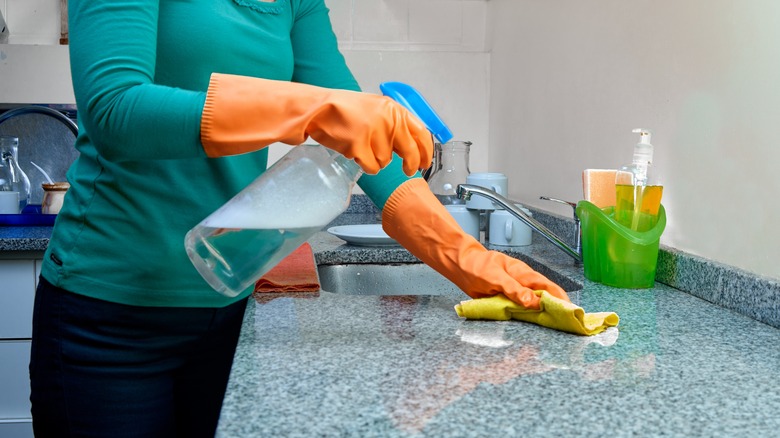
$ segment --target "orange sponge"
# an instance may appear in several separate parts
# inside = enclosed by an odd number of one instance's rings
[[[583,186],[583,193],[584,199],[601,208],[609,206],[614,206],[616,202],[615,179],[617,170],[611,169],[585,169],[582,174]]]

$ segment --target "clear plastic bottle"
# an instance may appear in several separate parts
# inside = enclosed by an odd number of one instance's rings
[[[634,147],[633,159],[631,165],[623,166],[616,174],[616,195],[615,218],[621,224],[635,231],[646,231],[652,228],[657,222],[663,189],[662,185],[652,176],[650,170],[653,159],[653,146],[651,142],[651,131],[639,128],[631,131],[640,135],[640,140]]]
[[[345,210],[349,204],[353,187],[362,171],[356,163],[333,151],[318,145],[301,145],[294,148],[238,194],[188,232],[185,238],[185,248],[190,259],[200,274],[217,292],[230,297],[236,296],[251,286],[266,273],[316,232],[320,230]]]
[[[19,192],[19,211],[22,211],[28,204],[30,200],[31,190],[30,182],[28,177],[18,164],[18,138],[11,136],[0,136],[0,190],[4,191]]]
[[[459,184],[466,183],[467,178],[470,173],[469,166],[469,155],[470,147],[472,143],[467,141],[452,141],[443,144],[439,143],[435,143],[435,151],[437,159],[436,167],[428,179],[428,185],[432,192],[442,204],[446,205],[459,204],[464,204],[466,202],[457,197],[456,191]]]

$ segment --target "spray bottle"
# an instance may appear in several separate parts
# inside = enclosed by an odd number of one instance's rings
[[[185,247],[190,260],[201,275],[217,292],[229,297],[235,297],[252,285],[279,262],[345,210],[350,202],[353,186],[363,171],[354,161],[320,145],[299,145],[291,150],[239,193],[189,231],[185,237]]]
[[[653,159],[653,146],[651,142],[651,131],[639,128],[632,131],[639,134],[640,140],[634,147],[632,163],[621,168],[616,175],[616,195],[615,218],[621,224],[635,231],[646,231],[652,228],[656,224],[663,191],[662,185],[652,178],[650,171]]]
[[[227,297],[235,297],[250,287],[267,272],[304,242],[343,212],[350,203],[353,187],[363,171],[354,161],[320,145],[299,145],[291,150],[229,201],[190,230],[185,237],[185,249],[195,268],[213,289]],[[447,127],[419,93],[412,87],[402,83],[385,83],[380,86],[384,94],[394,99],[418,116],[443,144],[453,136]]]

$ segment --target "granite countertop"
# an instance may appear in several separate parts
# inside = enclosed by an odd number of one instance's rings
[[[10,255],[16,252],[37,251],[45,251],[52,233],[52,226],[0,226],[0,254]]]
[[[519,249],[514,255],[531,262],[541,263],[580,287],[569,296],[587,311],[616,311],[621,318],[620,325],[594,337],[580,337],[521,322],[466,321],[458,317],[452,307],[467,296],[352,296],[321,291],[317,296],[278,298],[262,303],[250,299],[217,433],[221,437],[278,436],[414,437],[549,436],[599,435],[622,436],[770,436],[780,427],[780,330],[660,283],[650,290],[617,290],[588,281],[567,256],[542,239],[535,238],[532,246]],[[415,260],[402,248],[369,249],[348,245],[324,232],[310,239],[319,264]]]
[[[761,278],[672,250],[661,251],[657,285],[647,290],[615,289],[588,281],[569,258],[535,233],[533,245],[508,252],[559,281],[564,280],[572,300],[589,312],[614,311],[621,317],[620,325],[594,337],[580,337],[521,322],[466,321],[458,317],[452,307],[467,296],[399,296],[345,295],[325,291],[299,298],[282,297],[261,303],[250,299],[216,435],[223,437],[273,436],[418,437],[551,436],[577,435],[714,437],[775,436],[780,428],[780,329],[780,286],[776,280]],[[369,248],[352,246],[322,231],[310,239],[318,264],[363,263],[409,263],[417,260],[402,248]],[[0,227],[0,258],[28,257],[46,249],[52,227]],[[377,213],[350,214],[333,224],[375,222]]]

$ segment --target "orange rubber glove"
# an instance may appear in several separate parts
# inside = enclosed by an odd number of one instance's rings
[[[388,97],[359,92],[324,88],[305,84],[215,73],[211,77],[201,121],[201,140],[207,155],[213,157],[239,154],[258,150],[275,142],[282,142],[293,145],[301,144],[309,137],[326,147],[330,148],[355,161],[368,173],[375,174],[392,160],[394,151],[403,159],[403,171],[411,177],[417,170],[429,167],[433,156],[433,142],[430,134],[423,123],[399,104]]]
[[[489,251],[479,242],[464,231],[430,191],[425,181],[419,177],[405,182],[393,192],[383,209],[382,222],[384,231],[422,261],[450,280],[472,298],[484,298],[502,293],[514,302],[528,309],[540,310],[540,297],[533,291],[544,290],[552,295],[568,302],[569,298],[562,288],[521,261],[496,251]]]

